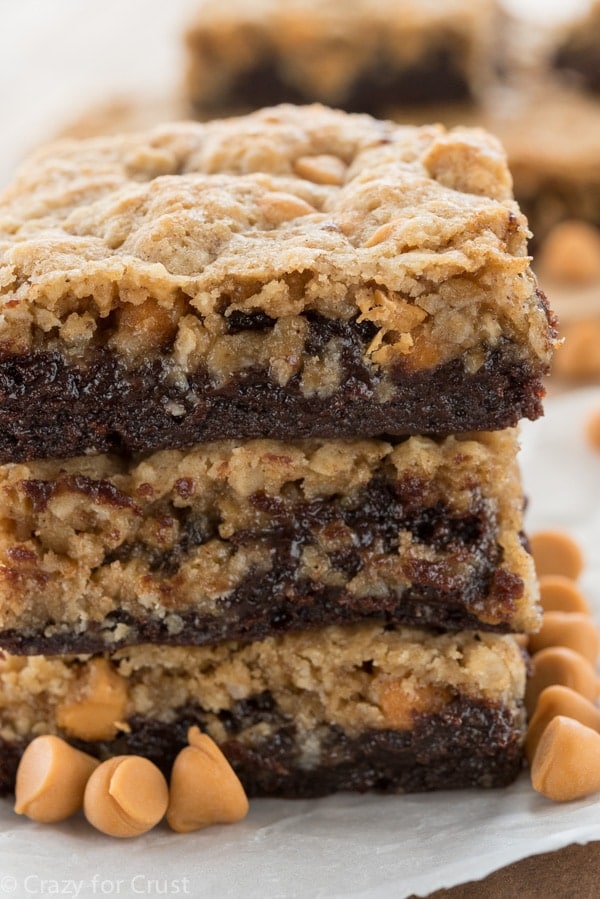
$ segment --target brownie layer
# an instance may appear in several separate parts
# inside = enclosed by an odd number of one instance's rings
[[[543,371],[522,361],[509,341],[487,352],[484,363],[473,374],[467,369],[468,355],[435,367],[410,372],[399,365],[385,384],[381,374],[362,360],[365,347],[359,328],[343,325],[324,326],[320,341],[318,323],[303,358],[310,359],[310,351],[323,356],[323,345],[332,331],[341,332],[342,348],[337,369],[338,387],[322,396],[302,392],[299,374],[280,387],[264,369],[248,369],[222,386],[215,385],[203,370],[189,373],[183,385],[172,378],[169,356],[147,361],[132,371],[112,352],[98,351],[84,368],[65,359],[59,352],[40,351],[24,356],[0,356],[0,406],[2,410],[2,428],[0,432],[0,462],[75,456],[85,452],[147,452],[164,448],[179,448],[221,439],[244,439],[270,436],[280,439],[446,433],[502,429],[516,425],[521,418],[534,419],[542,415]]]
[[[513,430],[441,439],[414,437],[399,441],[259,441],[214,443],[185,452],[167,451],[137,460],[99,456],[7,466],[0,470],[0,643],[18,652],[85,652],[140,642],[203,644],[225,639],[258,639],[274,632],[382,616],[396,622],[455,629],[535,630],[538,624],[537,593],[532,560],[522,540],[522,495],[516,460],[517,443]]]
[[[405,127],[318,107],[281,107],[238,119],[169,125],[146,134],[58,144],[34,157],[0,199],[0,412],[4,424],[0,458],[8,460],[110,449],[144,451],[224,437],[399,434],[501,428],[525,415],[536,416],[555,337],[554,324],[528,264],[526,223],[512,199],[511,182],[499,144],[480,130]]]
[[[5,790],[11,787],[16,760],[28,741],[38,733],[55,733],[103,757],[130,751],[147,755],[168,771],[178,749],[185,744],[187,728],[196,723],[224,748],[252,795],[317,795],[337,789],[376,789],[392,791],[506,784],[518,771],[523,733],[524,659],[514,638],[471,632],[435,635],[423,630],[370,624],[345,628],[334,627],[288,635],[244,645],[229,643],[218,646],[177,648],[140,646],[99,657],[19,657],[4,655],[0,661],[0,733],[4,749],[0,780]]]
[[[338,791],[401,793],[476,787],[483,788],[505,787],[515,779],[522,766],[523,723],[498,706],[464,698],[453,702],[441,713],[420,715],[410,731],[368,729],[359,735],[348,736],[341,728],[330,728],[323,733],[319,764],[309,768],[305,767],[303,747],[293,724],[282,722],[268,739],[247,746],[236,739],[236,731],[243,728],[248,718],[244,708],[228,717],[226,724],[228,735],[221,747],[251,797],[269,797],[306,798],[322,796]],[[194,725],[202,727],[205,716],[201,709],[178,709],[176,719],[169,724],[137,717],[128,720],[128,732],[111,741],[68,740],[76,747],[101,759],[124,754],[142,755],[152,760],[168,777],[176,755],[187,743],[187,729]],[[0,737],[0,796],[13,792],[18,762],[27,744],[24,740],[7,741]],[[248,702],[247,707],[260,710],[250,716],[256,725],[270,716],[268,697],[260,696]]]

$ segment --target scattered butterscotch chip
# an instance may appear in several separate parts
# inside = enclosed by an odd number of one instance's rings
[[[167,820],[171,828],[178,832],[191,832],[211,825],[231,823],[241,820],[248,813],[248,801],[241,783],[225,757],[213,740],[196,727],[191,727],[188,733],[189,745],[179,753],[173,766],[170,785],[170,799],[167,814]]]
[[[568,687],[593,702],[598,696],[598,682],[594,668],[585,658],[573,650],[560,646],[554,646],[535,653],[531,661],[531,673],[527,680],[525,699],[525,704],[529,717],[533,715],[539,695],[547,687],[558,684]]]
[[[559,223],[549,232],[542,245],[539,260],[540,273],[546,278],[559,282],[566,282],[583,286],[600,280],[600,231],[592,225],[579,221],[570,220]]]
[[[36,737],[25,749],[17,770],[15,794],[15,812],[40,823],[52,823],[61,821],[73,815],[82,807],[85,787],[90,777],[99,764],[98,760],[74,748],[58,737],[50,735]]]
[[[593,318],[587,318],[571,322],[564,326],[562,330],[562,335],[565,339],[560,351],[556,353],[553,362],[553,371],[557,376],[572,380],[592,380],[600,377],[600,320]]]
[[[581,590],[573,580],[563,575],[544,575],[539,578],[540,600],[544,612],[560,611],[565,612],[577,612],[590,615],[591,609]]]
[[[600,408],[593,411],[588,417],[585,428],[585,433],[588,444],[596,451],[600,451]]]
[[[562,575],[574,580],[578,578],[583,568],[583,555],[577,542],[568,534],[559,530],[547,530],[534,533],[530,539],[531,548],[538,577],[546,575]]]
[[[552,719],[540,737],[531,767],[531,781],[535,790],[555,801],[569,801],[587,796],[600,790],[600,734],[578,721],[562,715],[558,715]]]
[[[529,644],[529,651],[534,654],[541,650],[554,646],[568,647],[581,655],[591,663],[595,664],[599,647],[599,639],[598,630],[592,618],[584,613],[574,612],[551,611],[544,614],[541,628],[538,633],[530,635]]]
[[[593,702],[567,687],[556,684],[545,688],[539,696],[534,714],[529,723],[525,744],[527,757],[531,765],[540,737],[552,719],[560,715],[571,718],[595,730],[600,732],[600,710]]]
[[[117,756],[102,763],[93,773],[86,785],[84,796],[84,812],[87,819],[95,828],[108,835],[123,838],[140,835],[150,830],[163,818],[169,804],[169,793],[166,781],[159,769],[151,761],[139,756]]]

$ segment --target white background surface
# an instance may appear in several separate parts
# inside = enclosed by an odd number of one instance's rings
[[[92,833],[80,819],[50,829],[14,817],[8,802],[0,802],[0,896],[56,895],[64,886],[62,879],[74,879],[68,895],[90,896],[179,895],[282,899],[296,897],[369,897],[403,897],[482,877],[492,870],[526,855],[600,838],[600,811],[596,798],[555,807],[532,793],[526,774],[512,789],[487,793],[461,793],[387,798],[339,796],[316,802],[254,801],[248,820],[233,828],[220,828],[183,837],[160,828],[141,839],[124,844]],[[178,37],[195,0],[0,0],[0,184],[5,181],[25,151],[55,133],[89,106],[116,95],[171,91],[181,76],[181,53]],[[600,540],[600,456],[586,447],[581,433],[588,410],[600,405],[600,390],[557,398],[549,404],[546,420],[524,428],[523,464],[530,501],[529,527],[564,526],[580,539],[589,562],[582,582],[600,621],[600,568],[597,550]],[[534,16],[559,17],[585,5],[585,1],[534,0],[528,5],[512,0],[509,5]]]

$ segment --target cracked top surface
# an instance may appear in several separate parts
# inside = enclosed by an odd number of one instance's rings
[[[0,344],[7,353],[25,353],[41,343],[57,341],[73,355],[82,355],[108,321],[112,344],[121,354],[136,353],[141,332],[144,353],[172,339],[176,354],[189,358],[191,331],[197,348],[234,311],[288,320],[312,312],[336,319],[370,321],[379,329],[374,343],[390,345],[374,362],[388,365],[411,351],[421,331],[436,345],[435,360],[508,337],[531,359],[547,364],[552,338],[526,254],[527,226],[512,198],[511,180],[499,142],[481,130],[402,126],[315,106],[283,106],[235,119],[166,125],[144,134],[59,142],[35,154],[0,198]]]

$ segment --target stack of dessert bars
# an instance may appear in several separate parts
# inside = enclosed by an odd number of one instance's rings
[[[38,733],[56,733],[96,755],[141,752],[167,770],[194,723],[220,743],[250,795],[314,796],[339,789],[399,791],[508,784],[521,766],[525,664],[515,633],[536,630],[539,615],[534,570],[522,531],[523,499],[516,458],[518,419],[537,418],[555,333],[551,317],[528,265],[526,223],[514,202],[503,152],[484,131],[403,126],[316,106],[279,106],[239,118],[164,126],[145,134],[63,142],[41,151],[24,166],[0,200],[0,647],[0,788],[10,791],[22,749]]]

